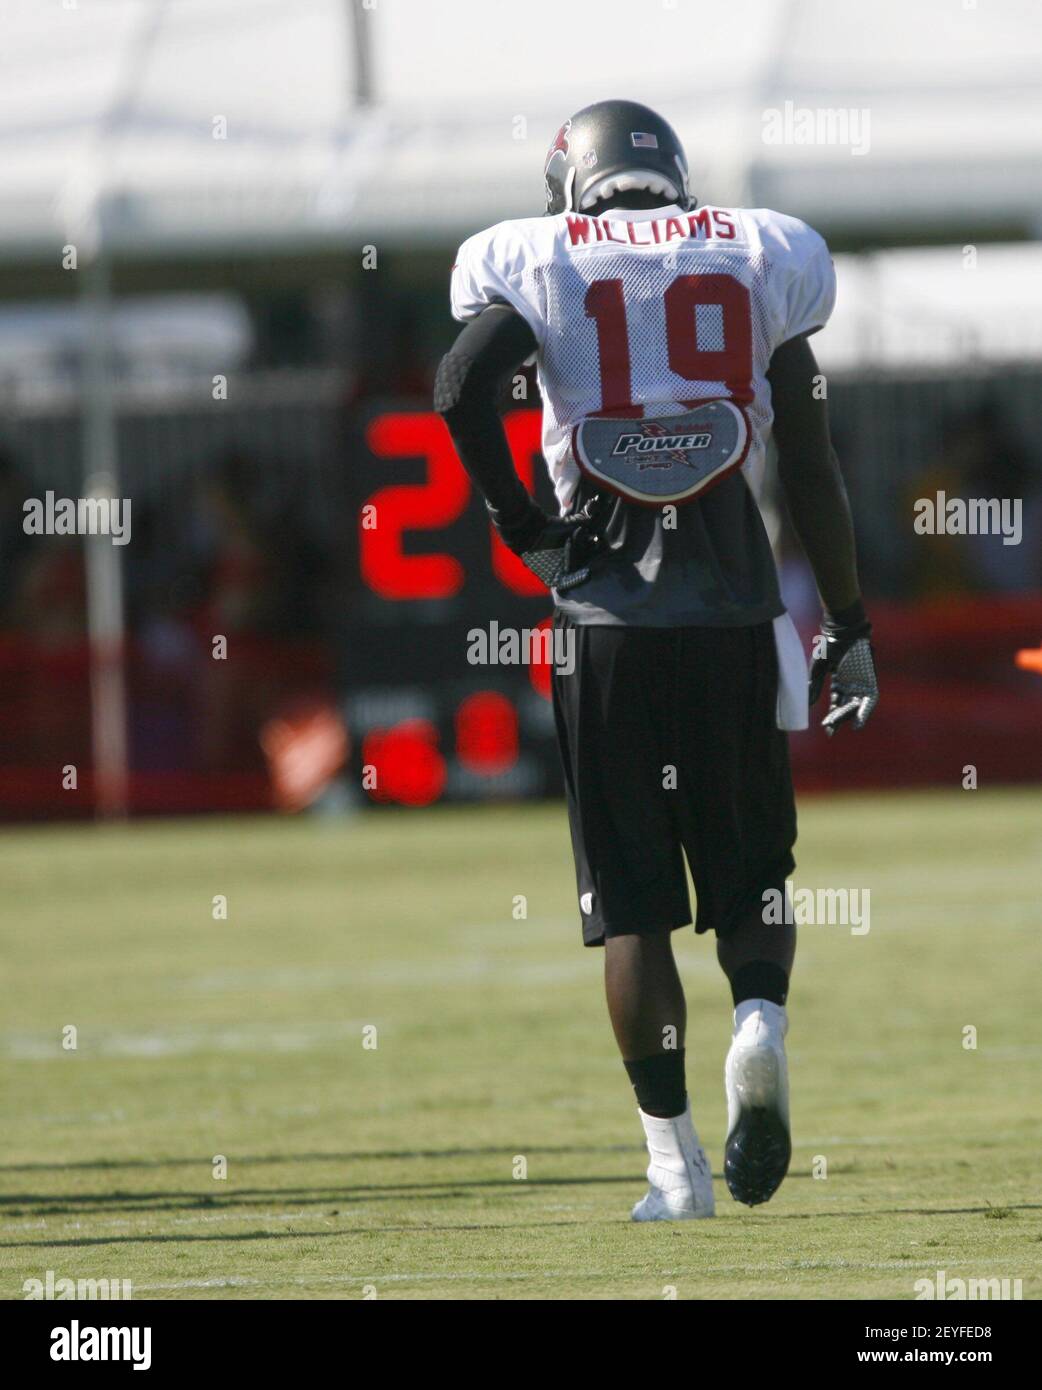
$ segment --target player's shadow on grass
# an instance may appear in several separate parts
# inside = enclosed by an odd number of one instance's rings
[[[365,1151],[350,1151],[326,1153],[255,1155],[235,1158],[237,1166],[332,1162],[453,1158],[501,1156],[507,1151],[507,1145],[468,1148]],[[210,1159],[201,1160],[198,1156],[175,1158],[149,1158],[103,1159],[69,1163],[45,1162],[0,1165],[0,1173],[47,1171],[96,1171],[174,1167],[196,1167]],[[563,1146],[528,1145],[520,1142],[509,1151],[533,1155],[609,1154],[644,1151],[640,1143],[592,1146],[569,1145]]]
[[[332,1207],[377,1201],[446,1199],[464,1200],[477,1189],[514,1189],[520,1192],[545,1188],[633,1183],[634,1173],[518,1180],[512,1178],[447,1180],[425,1183],[378,1184],[343,1184],[320,1189],[282,1188],[232,1189],[219,1194],[164,1191],[60,1194],[33,1193],[0,1197],[0,1213],[7,1219],[84,1214],[151,1213],[158,1214],[186,1210],[209,1211],[279,1205]]]
[[[9,1219],[92,1215],[99,1216],[141,1214],[161,1219],[164,1215],[187,1211],[221,1213],[234,1220],[238,1210],[247,1221],[253,1209],[288,1206],[303,1208],[325,1207],[332,1218],[341,1215],[341,1207],[392,1201],[470,1201],[475,1191],[512,1190],[518,1197],[546,1189],[634,1184],[634,1173],[515,1180],[511,1178],[395,1184],[356,1184],[318,1189],[233,1189],[220,1194],[164,1191],[81,1194],[26,1194],[0,1197],[0,1208]],[[870,1216],[990,1215],[995,1208],[980,1205],[955,1208],[904,1208],[880,1210],[869,1207],[856,1211],[815,1211],[755,1213],[770,1221],[855,1220]],[[96,1242],[90,1236],[70,1240],[0,1241],[0,1248],[89,1244]],[[1004,1212],[1042,1210],[1042,1203],[1005,1204]],[[237,1239],[235,1235],[187,1236],[183,1239]],[[96,1243],[118,1243],[123,1237],[97,1237]],[[812,1177],[807,1173],[791,1173],[786,1182]],[[423,1229],[468,1229],[472,1227],[427,1227]],[[147,1240],[143,1237],[128,1236],[127,1241]],[[281,1238],[283,1233],[271,1232],[270,1238]],[[178,1235],[156,1239],[182,1239]],[[414,1229],[391,1227],[377,1229]]]
[[[77,1248],[131,1244],[153,1245],[158,1244],[211,1243],[343,1238],[349,1236],[383,1234],[421,1234],[461,1232],[518,1231],[595,1225],[616,1226],[622,1219],[621,1215],[599,1219],[538,1221],[518,1223],[473,1223],[425,1224],[421,1226],[341,1227],[334,1229],[311,1230],[257,1231],[232,1233],[162,1234],[103,1236],[84,1236],[67,1239],[20,1242],[0,1242],[0,1248]],[[952,1215],[987,1214],[991,1207],[949,1209],[896,1209],[878,1212],[838,1212],[776,1215],[768,1219],[783,1220],[811,1216],[821,1219],[862,1219],[867,1215]],[[1042,1204],[1026,1203],[1007,1208],[1014,1211],[1039,1209]],[[560,1185],[548,1182],[546,1186]]]
[[[412,1226],[344,1227],[333,1230],[256,1231],[224,1234],[217,1233],[79,1237],[64,1240],[20,1242],[16,1245],[0,1242],[0,1248],[76,1248],[130,1244],[222,1243],[227,1242],[293,1240],[400,1234],[416,1234],[436,1232],[464,1232],[513,1231],[567,1227],[618,1224],[617,1217],[599,1220],[578,1222],[565,1220],[517,1223],[477,1223]]]

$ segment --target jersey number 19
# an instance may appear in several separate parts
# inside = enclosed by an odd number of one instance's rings
[[[723,382],[728,396],[742,406],[752,402],[752,331],[750,293],[746,287],[729,274],[678,275],[663,293],[668,363],[673,373],[691,382]],[[595,281],[589,285],[584,302],[586,316],[595,320],[598,342],[602,413],[637,415],[643,408],[632,401],[631,353],[622,279],[616,278]],[[695,310],[718,305],[722,322],[722,350],[699,348]]]

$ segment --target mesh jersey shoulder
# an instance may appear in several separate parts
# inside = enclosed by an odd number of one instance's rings
[[[800,334],[817,331],[826,324],[834,308],[836,288],[834,267],[825,241],[814,229],[798,218],[768,209],[731,209],[740,225],[744,223],[762,248],[775,316],[778,344]]]
[[[545,332],[545,319],[539,263],[552,254],[555,218],[534,217],[503,221],[468,238],[459,249],[453,269],[450,293],[452,313],[457,320],[464,321],[475,316],[491,303],[506,303],[523,315],[532,327],[538,341],[542,342]]]

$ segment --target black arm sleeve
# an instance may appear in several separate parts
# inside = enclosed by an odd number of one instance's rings
[[[778,453],[778,473],[792,523],[813,570],[822,601],[832,616],[848,613],[859,599],[854,533],[849,504],[839,464],[830,441],[826,401],[813,389],[820,378],[812,349],[803,335],[780,346],[772,356],[768,373],[775,419],[773,431]]]
[[[445,420],[462,463],[484,498],[494,522],[514,548],[524,548],[525,539],[545,524],[545,517],[517,476],[507,440],[496,405],[498,386],[504,374],[515,369],[538,348],[534,333],[523,317],[506,305],[493,304],[468,323],[440,363],[435,380],[434,408]]]

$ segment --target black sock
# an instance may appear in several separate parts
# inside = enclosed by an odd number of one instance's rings
[[[662,1118],[671,1118],[682,1114],[686,1108],[685,1049],[661,1052],[645,1058],[623,1062],[635,1091],[639,1106],[646,1114]]]
[[[761,998],[781,1006],[785,1006],[789,985],[789,975],[782,967],[771,961],[758,960],[747,963],[736,970],[730,981],[735,1008],[746,999]]]

